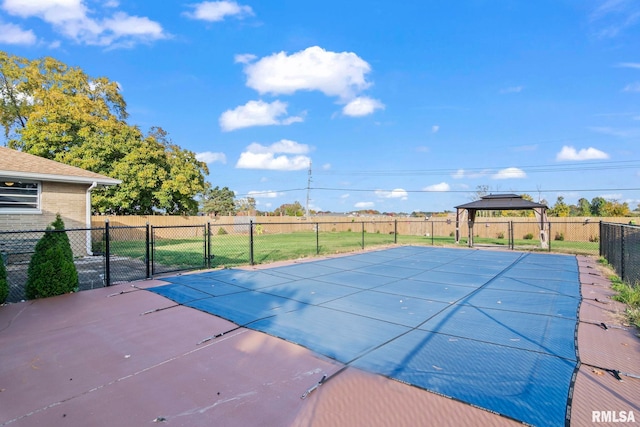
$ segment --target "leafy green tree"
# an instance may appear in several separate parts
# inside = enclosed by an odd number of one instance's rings
[[[280,216],[304,216],[304,207],[297,201],[291,204],[284,204],[274,210],[274,214]]]
[[[570,208],[564,201],[564,197],[560,196],[559,196],[554,206],[550,210],[549,214],[552,216],[561,217],[568,217],[570,213]]]
[[[31,61],[0,52],[0,121],[8,138],[9,147],[112,177],[124,181],[118,186],[94,190],[93,207],[95,212],[121,214],[151,214],[158,211],[171,214],[196,214],[198,205],[194,198],[205,190],[204,175],[209,174],[206,164],[197,160],[194,153],[180,148],[169,140],[165,131],[158,127],[152,128],[146,136],[138,128],[127,123],[126,105],[117,83],[103,77],[93,78],[82,71],[49,57]]]
[[[605,207],[605,211],[608,216],[619,217],[626,216],[630,215],[630,210],[627,202],[622,203],[617,202],[619,201],[607,201]]]
[[[7,274],[4,262],[0,256],[0,304],[4,303],[8,297],[9,291],[9,287],[7,278]]]
[[[607,216],[605,211],[607,202],[604,198],[600,197],[596,197],[592,199],[591,204],[590,210],[592,215],[598,217]]]
[[[231,214],[235,213],[235,193],[227,187],[219,188],[217,185],[215,188],[207,190],[204,195],[203,211],[208,214],[213,214],[214,216]]]
[[[586,199],[581,197],[578,201],[578,216],[590,216],[592,212],[591,211],[591,206],[590,202]]]
[[[63,221],[58,214],[55,221],[47,229],[44,235],[37,243],[28,268],[28,277],[25,289],[27,299],[44,298],[77,291],[79,284],[78,274],[73,259],[73,255],[69,240],[65,230]]]

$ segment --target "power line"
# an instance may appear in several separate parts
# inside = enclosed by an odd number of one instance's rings
[[[522,169],[529,173],[570,172],[598,171],[628,169],[633,169],[640,168],[640,160],[625,160],[623,161],[595,162],[581,162],[580,164],[568,165],[539,165],[509,166],[486,168],[474,167],[470,168],[411,170],[395,170],[341,171],[319,171],[317,174],[326,175],[378,176],[435,175],[476,174],[484,174],[489,175],[501,170],[513,168]]]
[[[544,192],[598,192],[621,191],[640,191],[640,187],[638,188],[627,188],[585,189],[547,189],[525,190],[509,190],[510,193],[521,193]],[[312,187],[311,190],[330,191],[339,191],[362,192],[392,192],[392,190],[378,189],[339,188],[325,187]],[[470,190],[423,190],[408,190],[404,189],[403,191],[410,193],[470,193]]]

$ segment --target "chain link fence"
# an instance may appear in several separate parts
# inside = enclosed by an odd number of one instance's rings
[[[16,231],[0,231],[0,251],[1,259],[7,272],[7,280],[9,288],[8,302],[17,302],[25,299],[25,289],[28,278],[28,271],[31,258],[35,250],[35,246],[45,233],[56,233],[65,232],[68,236],[74,257],[74,261],[79,279],[79,290],[87,290],[105,286],[105,279],[104,256],[93,254],[91,242],[95,231],[91,229],[71,229],[62,231],[58,230]]]
[[[237,217],[225,222],[212,222],[198,225],[136,226],[111,226],[107,220],[102,228],[65,230],[70,240],[80,278],[80,289],[88,289],[148,278],[177,271],[249,265],[355,251],[370,247],[382,247],[395,244],[445,246],[454,245],[467,246],[468,224],[458,224],[459,239],[456,243],[456,222],[451,220],[404,221],[399,219],[380,220],[352,219],[348,221],[318,222],[308,218],[278,223],[255,221],[254,217]],[[604,251],[628,273],[638,277],[638,227],[626,227],[622,249],[617,246],[623,237],[619,224],[608,224],[601,232],[607,233],[607,242],[601,244],[600,222],[587,220],[583,222],[552,222],[545,225],[546,240],[540,240],[540,228],[536,223],[515,221],[475,223],[473,245],[515,250],[548,251],[576,254],[597,255]],[[22,300],[28,275],[28,266],[36,244],[45,231],[0,231],[0,254],[7,270],[10,289],[9,303]]]
[[[600,223],[600,255],[606,259],[620,277],[620,278],[628,283],[633,284],[640,282],[640,227],[631,225],[627,225],[607,223]]]

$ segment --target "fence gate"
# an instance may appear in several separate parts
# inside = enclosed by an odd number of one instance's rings
[[[210,250],[208,225],[167,226],[150,226],[150,254],[151,276],[166,273],[185,270],[194,270],[208,267]]]

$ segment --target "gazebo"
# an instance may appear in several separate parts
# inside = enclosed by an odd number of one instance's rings
[[[460,237],[460,224],[466,212],[468,220],[468,246],[473,248],[474,225],[477,211],[528,210],[533,210],[540,230],[540,241],[543,248],[547,247],[548,243],[548,225],[546,212],[548,208],[546,205],[525,200],[522,196],[514,194],[492,194],[484,196],[479,200],[462,205],[456,206],[456,243],[459,243]]]

